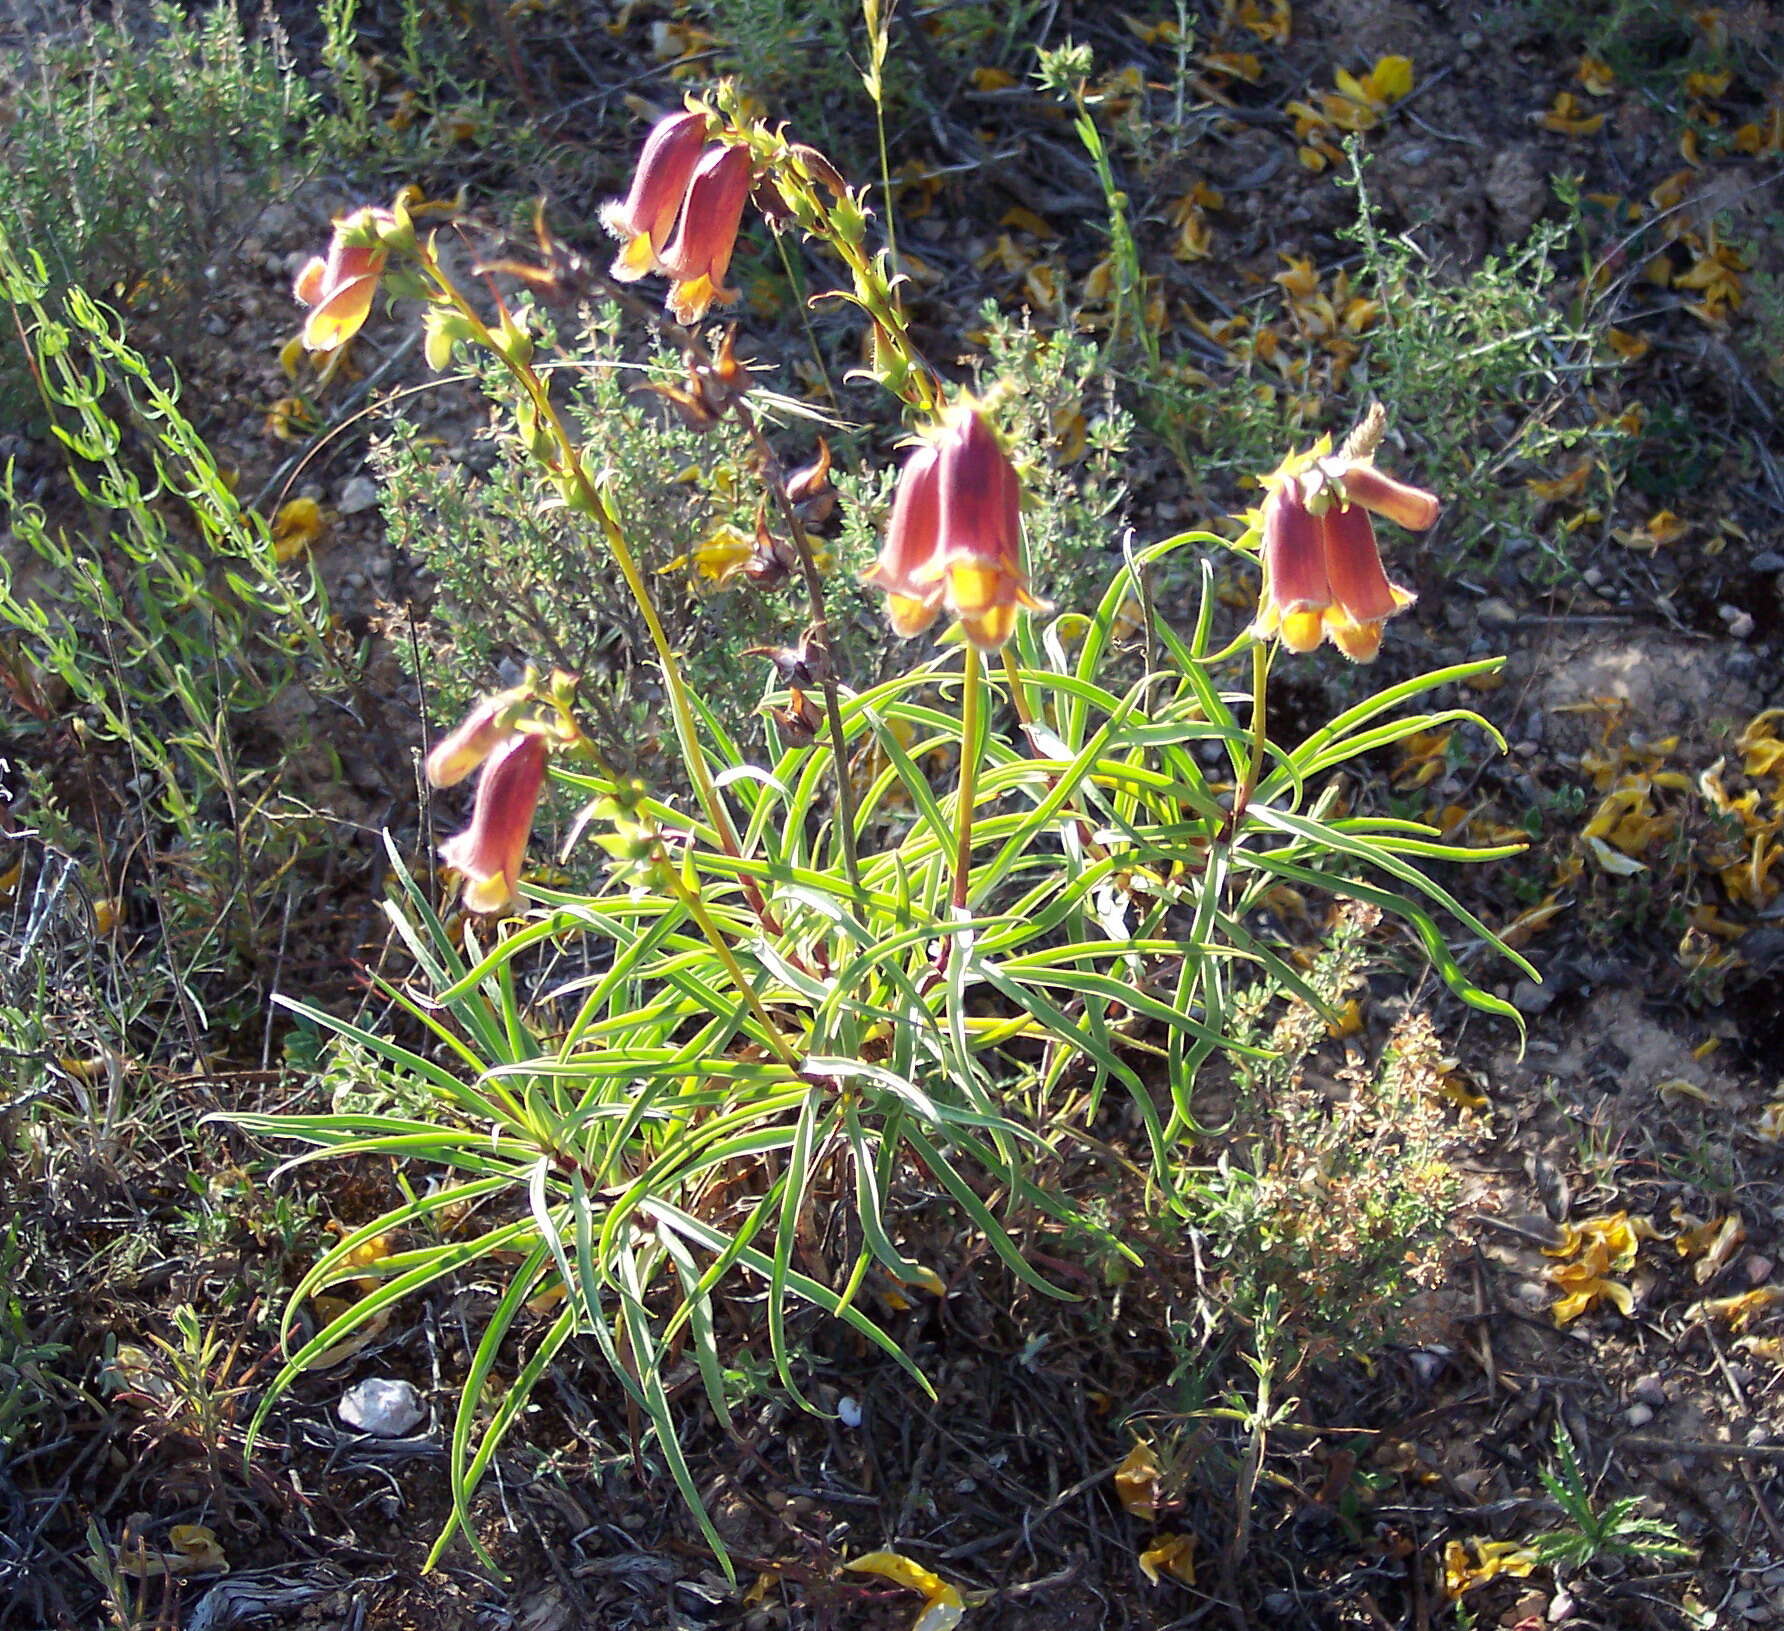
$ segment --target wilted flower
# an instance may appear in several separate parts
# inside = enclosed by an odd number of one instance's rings
[[[443,861],[464,875],[463,905],[470,912],[493,913],[507,910],[517,900],[519,878],[546,769],[549,745],[541,734],[515,732],[498,744],[484,761],[470,826],[440,846]]]
[[[1292,455],[1264,482],[1269,491],[1261,515],[1265,585],[1254,632],[1261,638],[1279,637],[1290,651],[1308,652],[1328,637],[1350,659],[1367,663],[1378,654],[1384,622],[1413,603],[1416,596],[1385,577],[1370,513],[1381,514],[1412,530],[1426,530],[1436,519],[1440,504],[1435,495],[1399,482],[1376,470],[1371,459],[1385,422],[1377,405],[1334,457],[1327,438],[1306,454]]]
[[[790,475],[786,484],[788,498],[799,511],[802,519],[807,525],[822,525],[834,513],[836,498],[830,479],[832,456],[827,442],[821,435],[818,439],[818,452],[815,461]]]
[[[531,681],[480,700],[455,729],[439,740],[426,757],[425,772],[428,782],[437,788],[456,785],[483,763],[496,748],[516,734],[511,718],[512,710],[533,693]]]
[[[671,239],[706,138],[706,115],[698,111],[688,111],[662,118],[648,133],[627,198],[606,203],[599,214],[603,225],[624,244],[611,270],[614,278],[632,282],[663,267],[659,257]]]
[[[944,609],[959,620],[967,637],[983,650],[997,650],[1011,637],[1018,608],[1044,612],[1048,606],[1030,593],[1021,563],[1020,486],[1014,467],[974,405],[963,404],[951,410],[929,441],[912,455],[902,471],[882,553],[865,579],[888,592],[888,615],[896,633],[905,638],[924,631]]]
[[[292,287],[296,300],[311,308],[300,338],[307,351],[325,353],[336,351],[357,333],[366,320],[389,254],[380,243],[353,241],[373,237],[379,227],[395,227],[396,219],[391,211],[365,206],[333,222],[333,236],[326,257],[312,257],[299,272]]]

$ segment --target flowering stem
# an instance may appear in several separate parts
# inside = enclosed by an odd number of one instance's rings
[[[591,479],[543,381],[529,364],[511,355],[512,345],[491,331],[478,312],[446,274],[429,246],[417,245],[417,256],[424,273],[466,322],[476,340],[501,360],[525,393],[538,422],[549,431],[556,459],[540,458],[560,481],[567,505],[596,520],[643,619],[663,673],[682,757],[722,848],[735,859],[742,856],[742,843],[706,762],[679,664],[619,521]],[[771,933],[780,933],[779,925],[754,879],[740,881],[757,917]]]
[[[825,700],[828,731],[836,779],[836,818],[845,870],[851,890],[859,897],[861,885],[856,841],[854,795],[850,780],[838,685],[827,664],[833,653],[823,582],[809,537],[786,486],[781,468],[745,398],[739,396],[732,408],[753,444],[764,478],[799,557],[808,600],[811,630],[827,661],[819,683]]]
[[[1252,646],[1253,688],[1251,727],[1251,751],[1241,786],[1236,790],[1225,836],[1229,839],[1235,835],[1261,777],[1267,750],[1266,684],[1273,647],[1269,641],[1257,640]]]
[[[952,903],[956,913],[964,913],[968,903],[973,820],[979,756],[980,722],[982,691],[982,665],[978,647],[969,641],[965,643],[962,715],[961,758],[956,805],[956,848]]]
[[[673,860],[665,858],[662,870],[673,894],[690,915],[726,969],[733,983],[761,1027],[764,1038],[783,1065],[796,1074],[800,1068],[800,1062],[749,982],[730,945],[708,913],[698,892],[689,886]]]

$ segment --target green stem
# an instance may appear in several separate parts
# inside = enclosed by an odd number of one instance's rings
[[[1253,684],[1250,757],[1241,784],[1235,793],[1226,836],[1235,836],[1261,777],[1267,753],[1266,685],[1273,648],[1271,642],[1259,640],[1252,646]]]
[[[808,601],[811,629],[823,651],[827,668],[834,654],[823,582],[808,534],[787,489],[778,460],[743,397],[739,396],[732,407],[756,451],[764,481],[774,498],[783,523],[799,555]],[[836,818],[846,875],[852,892],[859,898],[861,891],[853,791],[850,781],[838,686],[831,672],[823,672],[820,682],[826,709],[828,732],[836,780]]]
[[[557,451],[557,466],[542,460],[568,489],[565,501],[597,521],[647,628],[663,674],[678,742],[697,794],[724,850],[734,858],[742,858],[741,841],[707,764],[680,666],[625,534],[602,493],[589,478],[573,442],[541,378],[527,363],[517,362],[443,270],[428,246],[418,246],[418,259],[426,275],[467,322],[477,340],[500,358],[527,396],[539,421],[548,428]],[[744,889],[758,917],[772,934],[781,930],[754,880],[743,879]]]
[[[957,913],[964,913],[968,904],[973,821],[980,746],[980,716],[982,709],[982,665],[978,647],[969,641],[965,645],[962,715],[961,760],[956,805],[956,847],[952,902]]]
[[[800,1062],[749,982],[730,945],[709,915],[699,894],[685,882],[675,861],[665,856],[662,863],[663,872],[669,881],[671,890],[693,919],[721,962],[763,1031],[764,1039],[787,1069],[796,1074],[800,1069]]]

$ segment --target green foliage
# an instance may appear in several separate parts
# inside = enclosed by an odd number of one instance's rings
[[[1368,940],[1380,917],[1372,908],[1353,908],[1342,914],[1306,976],[1321,1008],[1293,999],[1282,1007],[1272,982],[1259,981],[1235,1005],[1233,1035],[1269,1050],[1267,1059],[1235,1061],[1238,1093],[1232,1116],[1218,1138],[1219,1161],[1205,1176],[1201,1213],[1195,1219],[1207,1256],[1222,1266],[1219,1299],[1242,1319],[1256,1320],[1264,1309],[1303,1346],[1317,1340],[1348,1352],[1364,1352],[1392,1333],[1407,1299],[1443,1269],[1432,1248],[1449,1220],[1460,1186],[1444,1155],[1452,1137],[1443,1110],[1441,1050],[1428,1020],[1414,1013],[1401,1018],[1373,1071],[1349,1070],[1331,1087],[1317,1088],[1306,1082],[1305,1063],[1328,1036],[1324,1012],[1343,1012],[1348,995],[1379,953]]]
[[[448,714],[494,674],[529,661],[582,674],[585,698],[604,712],[610,741],[639,741],[663,726],[660,694],[648,683],[648,637],[627,589],[584,519],[542,501],[530,454],[503,413],[460,462],[445,456],[413,425],[401,422],[374,448],[391,542],[410,551],[433,574],[442,592],[429,621],[417,629],[428,673]],[[670,639],[686,654],[691,676],[735,730],[747,720],[769,670],[747,649],[776,642],[789,617],[779,593],[763,596],[738,574],[719,586],[699,568],[700,547],[723,532],[754,540],[755,496],[746,441],[730,424],[701,436],[645,386],[685,384],[681,356],[661,348],[642,364],[627,360],[619,339],[620,309],[608,302],[564,348],[552,371],[593,464],[605,471],[616,503],[636,521],[634,539],[644,569],[653,576]],[[498,405],[513,400],[500,366],[485,362],[481,381]]]
[[[1530,468],[1545,472],[1559,451],[1578,461],[1588,444],[1600,444],[1608,461],[1625,434],[1615,426],[1598,428],[1576,422],[1578,403],[1587,399],[1594,370],[1594,336],[1560,299],[1562,279],[1554,260],[1569,228],[1540,224],[1526,242],[1502,256],[1488,255],[1478,270],[1458,282],[1430,265],[1410,238],[1385,239],[1378,233],[1354,147],[1352,181],[1358,192],[1358,220],[1350,234],[1364,249],[1360,287],[1382,303],[1383,319],[1370,334],[1358,373],[1358,390],[1378,395],[1396,424],[1418,427],[1423,441],[1417,460],[1422,483],[1444,495],[1450,522],[1444,542],[1449,566],[1471,558],[1493,564],[1511,541],[1542,546],[1552,575],[1568,571],[1566,559],[1534,524],[1533,501],[1521,478]]]
[[[262,953],[264,925],[279,903],[262,892],[310,837],[303,822],[278,820],[281,773],[303,743],[268,743],[255,726],[273,707],[301,717],[299,680],[333,663],[320,584],[306,568],[280,568],[265,520],[242,508],[170,387],[128,341],[118,314],[73,287],[51,308],[42,260],[22,257],[0,227],[0,291],[30,348],[35,379],[86,520],[79,529],[0,482],[20,551],[15,566],[0,566],[0,649],[9,652],[14,694],[44,737],[66,724],[83,755],[87,808],[67,813],[56,785],[37,778],[39,832],[88,865],[116,910],[128,890],[155,924],[170,988],[165,999],[181,1009],[194,1047],[209,998],[243,996],[239,977]]]
[[[234,4],[220,4],[191,18],[178,5],[157,3],[131,28],[120,22],[85,25],[39,50],[34,61],[15,69],[10,123],[0,133],[0,228],[41,254],[49,271],[52,298],[72,285],[114,293],[131,307],[161,309],[163,342],[172,345],[203,286],[203,270],[266,202],[277,168],[295,149],[315,110],[314,95],[295,69],[274,18],[248,40]],[[9,346],[0,373],[0,411],[22,413],[30,387],[20,355]]]
[[[377,1154],[412,1164],[411,1199],[348,1235],[303,1278],[287,1319],[327,1286],[371,1272],[386,1283],[297,1346],[261,1414],[314,1358],[399,1300],[469,1268],[502,1287],[481,1323],[452,1439],[453,1529],[473,1535],[469,1497],[542,1375],[574,1338],[588,1339],[652,1426],[666,1469],[706,1524],[666,1386],[672,1357],[690,1344],[714,1414],[728,1421],[727,1351],[739,1338],[725,1286],[758,1294],[779,1380],[799,1400],[796,1309],[838,1318],[907,1369],[911,1363],[856,1295],[870,1274],[923,1285],[919,1247],[900,1232],[911,1201],[947,1198],[1014,1276],[1043,1293],[1061,1292],[1027,1262],[1022,1238],[1041,1219],[1105,1235],[1044,1179],[1115,1091],[1137,1117],[1164,1202],[1188,1221],[1202,1214],[1201,1181],[1182,1164],[1202,1068],[1216,1052],[1262,1061],[1270,1050],[1233,1033],[1252,968],[1318,1012],[1328,1001],[1249,925],[1262,897],[1282,882],[1347,895],[1402,919],[1464,1000],[1510,1017],[1511,1009],[1466,981],[1419,894],[1489,941],[1491,936],[1413,863],[1492,856],[1440,844],[1418,824],[1339,815],[1307,792],[1353,756],[1458,715],[1397,714],[1412,697],[1492,665],[1465,665],[1390,689],[1259,765],[1251,732],[1213,678],[1208,602],[1188,643],[1159,624],[1160,665],[1115,691],[1103,679],[1130,661],[1109,636],[1137,576],[1174,551],[1216,542],[1193,533],[1153,547],[1115,577],[1096,611],[1023,632],[1016,675],[1032,725],[1012,731],[1010,680],[987,682],[987,707],[958,701],[958,660],[947,654],[845,698],[860,884],[845,878],[826,792],[831,754],[805,747],[756,761],[705,707],[699,744],[740,819],[735,852],[701,819],[595,773],[557,772],[585,797],[612,864],[594,893],[532,886],[539,909],[488,944],[458,941],[402,867],[390,918],[414,961],[413,979],[379,987],[425,1045],[288,1000],[294,1011],[393,1068],[412,1105],[232,1119],[337,1156]],[[964,909],[949,904],[963,812],[922,767],[959,756],[979,758]],[[1197,748],[1210,749],[1256,788],[1239,843]],[[843,1257],[827,1276],[811,1257],[812,1216],[824,1204]],[[365,1241],[398,1231],[414,1243],[369,1267],[352,1259]],[[482,1413],[483,1381],[497,1365],[515,1379],[492,1416]],[[1125,1041],[1138,1023],[1160,1027],[1155,1071]],[[474,1226],[447,1225],[474,1205]]]
[[[58,1374],[58,1363],[68,1351],[64,1344],[43,1341],[30,1329],[15,1290],[28,1281],[27,1248],[19,1225],[9,1219],[0,1230],[0,1311],[0,1462],[9,1458],[14,1449],[24,1443],[35,1426],[53,1412],[68,1390]]]
[[[1555,1466],[1538,1469],[1541,1480],[1570,1523],[1570,1527],[1537,1535],[1529,1544],[1540,1563],[1564,1573],[1585,1569],[1608,1559],[1641,1558],[1671,1562],[1685,1561],[1695,1556],[1672,1523],[1643,1515],[1641,1497],[1624,1497],[1599,1508],[1581,1468],[1576,1447],[1565,1425],[1557,1418],[1554,1429]]]
[[[493,676],[530,662],[583,675],[583,697],[604,711],[609,741],[645,740],[664,728],[662,698],[648,677],[649,643],[629,591],[584,522],[560,506],[542,504],[529,452],[502,416],[470,446],[447,456],[417,426],[402,421],[374,447],[391,542],[412,552],[437,580],[441,596],[416,633],[438,712],[447,717]],[[701,546],[725,531],[753,540],[758,493],[748,441],[729,423],[703,434],[690,429],[649,387],[686,385],[681,355],[661,348],[641,363],[628,358],[621,342],[619,308],[608,302],[563,344],[550,372],[593,465],[602,470],[657,594],[658,607],[692,682],[732,732],[747,727],[764,692],[769,666],[750,649],[782,644],[796,618],[793,583],[764,593],[740,573],[716,585],[698,567]],[[1079,337],[1041,334],[987,304],[985,375],[993,381],[1029,496],[1025,517],[1032,575],[1040,591],[1063,607],[1088,604],[1106,581],[1115,525],[1127,492],[1120,476],[1133,426],[1100,371],[1096,346]],[[876,596],[858,581],[879,549],[890,484],[868,473],[838,472],[842,521],[826,576],[841,670],[860,685],[885,676],[909,654],[888,632]],[[482,383],[496,404],[513,398],[499,368],[485,364]],[[809,433],[782,426],[772,436],[808,449],[782,455],[788,465],[809,457]]]

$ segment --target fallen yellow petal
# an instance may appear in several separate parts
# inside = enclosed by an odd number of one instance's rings
[[[1160,1584],[1162,1574],[1167,1574],[1187,1585],[1194,1585],[1196,1578],[1194,1559],[1196,1541],[1193,1534],[1165,1534],[1158,1537],[1138,1558],[1139,1567],[1151,1584]]]
[[[321,507],[315,499],[306,497],[291,500],[281,507],[274,519],[272,532],[275,557],[280,564],[286,564],[306,552],[324,534],[326,523]]]
[[[1160,1491],[1161,1469],[1151,1447],[1143,1442],[1136,1442],[1114,1474],[1118,1497],[1125,1511],[1131,1516],[1149,1520],[1156,1515]]]
[[[846,1569],[877,1575],[903,1587],[923,1593],[927,1601],[910,1631],[953,1631],[964,1615],[964,1601],[958,1589],[915,1561],[901,1554],[881,1551],[864,1555],[844,1563]]]

